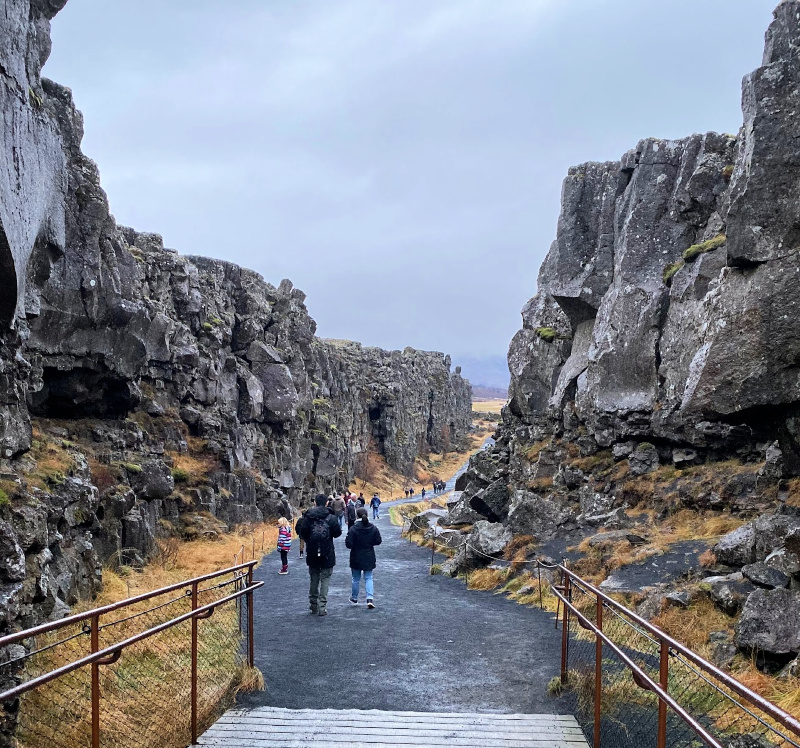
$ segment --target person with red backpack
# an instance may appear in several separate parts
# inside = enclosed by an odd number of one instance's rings
[[[342,535],[342,529],[336,516],[326,505],[327,499],[325,495],[319,493],[315,498],[315,506],[304,514],[297,523],[295,529],[306,545],[306,560],[310,577],[309,600],[310,613],[322,616],[327,615],[327,601],[329,585],[336,559],[333,539]]]

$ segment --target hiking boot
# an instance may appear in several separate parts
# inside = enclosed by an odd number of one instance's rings
[[[320,609],[318,612],[318,616],[322,617],[327,615],[327,610],[323,609]]]
[[[309,611],[310,609],[310,614],[315,615],[319,614],[318,613],[318,609],[316,607],[310,606]]]
[[[367,602],[367,607],[370,609],[374,609],[375,607],[374,601],[372,599],[368,599]]]
[[[350,596],[349,601],[351,604],[356,605],[358,604],[358,600]]]

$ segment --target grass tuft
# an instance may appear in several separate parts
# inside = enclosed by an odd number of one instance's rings
[[[717,249],[726,243],[727,239],[726,234],[720,234],[709,240],[691,246],[684,251],[682,257],[685,262],[692,262],[700,255]]]

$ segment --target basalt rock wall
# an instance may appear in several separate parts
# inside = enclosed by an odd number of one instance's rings
[[[800,57],[800,1],[786,0],[778,6],[767,34],[763,65],[743,79],[743,126],[737,135],[703,134],[676,140],[645,139],[615,162],[585,164],[571,169],[564,182],[557,235],[539,273],[537,294],[523,309],[523,326],[511,343],[508,360],[511,373],[510,399],[494,450],[477,458],[458,486],[465,491],[456,512],[473,511],[540,536],[548,536],[586,516],[606,512],[627,502],[622,485],[605,475],[593,481],[572,466],[590,456],[626,463],[634,475],[668,466],[685,467],[734,459],[742,463],[763,464],[759,486],[800,473],[800,221]],[[742,509],[741,495],[715,497],[716,506]],[[764,510],[762,490],[753,483],[750,510]]]
[[[70,605],[97,590],[102,562],[140,563],[152,552],[158,536],[177,531],[190,537],[218,532],[223,526],[283,514],[315,494],[347,486],[360,455],[373,447],[396,469],[409,473],[419,452],[441,451],[461,441],[471,424],[471,389],[447,356],[410,349],[391,352],[317,338],[301,292],[285,279],[276,288],[254,272],[226,262],[183,255],[164,247],[160,237],[116,225],[94,163],[80,151],[84,123],[67,89],[39,76],[50,49],[49,22],[66,0],[9,0],[0,19],[0,139],[0,486],[0,630],[63,615]]]

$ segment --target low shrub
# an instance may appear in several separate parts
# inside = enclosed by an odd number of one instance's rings
[[[556,339],[557,335],[557,330],[551,327],[539,327],[534,330],[535,334],[541,339],[549,343]]]

